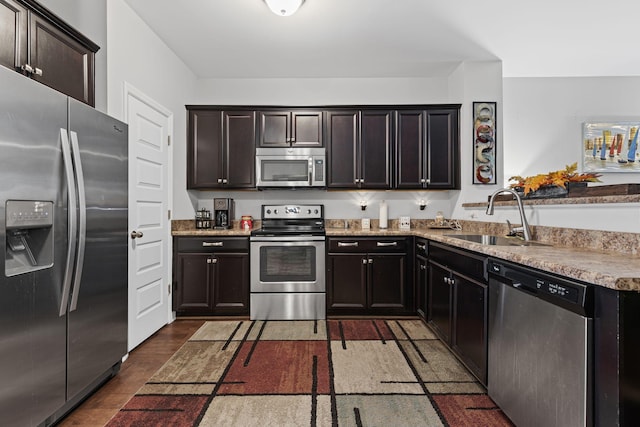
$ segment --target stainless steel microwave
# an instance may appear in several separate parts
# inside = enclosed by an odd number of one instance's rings
[[[257,187],[267,188],[282,187],[326,187],[326,152],[324,148],[307,148],[289,147],[285,148],[256,148],[256,173]]]

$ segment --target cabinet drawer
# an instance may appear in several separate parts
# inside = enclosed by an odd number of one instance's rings
[[[345,237],[328,239],[328,248],[329,252],[383,252],[387,253],[392,252],[406,252],[407,248],[407,238],[397,237],[389,238],[380,236],[382,237],[366,238],[355,238]]]
[[[477,254],[439,244],[431,241],[428,248],[429,259],[434,261],[456,272],[484,282],[488,281],[487,264],[487,257]]]
[[[207,252],[230,251],[248,252],[249,248],[249,239],[246,237],[220,237],[213,236],[209,237],[184,237],[176,238],[176,248],[178,252]]]

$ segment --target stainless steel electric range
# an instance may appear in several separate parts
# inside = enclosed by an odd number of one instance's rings
[[[326,314],[325,251],[324,205],[262,205],[262,228],[252,232],[250,239],[251,252],[250,256],[251,280],[250,315],[252,320],[293,320],[324,319]]]

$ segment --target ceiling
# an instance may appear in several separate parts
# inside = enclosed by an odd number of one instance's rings
[[[307,0],[295,15],[288,17],[274,16],[262,0],[124,0],[187,65],[199,78],[323,78],[430,77],[449,74],[462,60],[502,60],[504,77],[588,76],[640,76],[640,2],[625,0],[539,0],[532,2],[503,0]]]

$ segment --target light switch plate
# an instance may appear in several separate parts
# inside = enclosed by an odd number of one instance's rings
[[[368,218],[362,218],[361,223],[361,227],[363,230],[367,230],[370,229],[370,219]]]
[[[406,216],[401,216],[399,219],[399,229],[404,230],[409,230],[410,228],[410,217]]]

